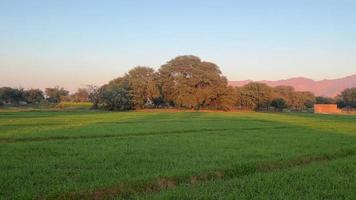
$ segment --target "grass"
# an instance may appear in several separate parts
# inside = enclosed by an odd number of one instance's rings
[[[80,109],[85,110],[89,110],[91,108],[93,104],[89,102],[60,102],[60,103],[56,105],[56,108],[68,110],[76,110]]]
[[[328,162],[316,163],[306,166],[300,166],[290,169],[286,169],[264,173],[263,172],[247,175],[226,180],[217,180],[205,183],[201,183],[193,187],[183,186],[178,187],[157,193],[143,196],[135,196],[139,199],[173,199],[178,196],[181,199],[246,199],[311,199],[354,199],[356,188],[356,156],[342,158]]]
[[[163,112],[127,112],[123,113],[84,111],[24,111],[18,112],[2,111],[0,117],[0,199],[62,198],[67,199],[93,198],[176,199],[265,199],[283,199],[324,198],[356,199],[356,194],[352,193],[356,186],[356,116],[348,115],[332,115],[260,113],[247,112],[243,113]]]

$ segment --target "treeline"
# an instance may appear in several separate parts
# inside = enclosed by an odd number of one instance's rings
[[[156,71],[152,68],[139,66],[134,68],[121,77],[119,77],[100,87],[92,86],[80,89],[75,94],[70,94],[65,89],[57,87],[53,88],[48,88],[43,92],[37,89],[33,90],[26,90],[7,88],[0,88],[0,103],[4,104],[11,103],[49,103],[54,104],[64,101],[70,101],[79,102],[88,101],[92,102],[94,109],[116,110],[120,111],[149,108],[167,108],[190,109],[198,110],[202,109],[219,110],[255,110],[259,111],[268,110],[281,111],[285,109],[293,111],[302,111],[312,109],[315,103],[338,103],[339,107],[356,108],[356,88],[347,89],[334,99],[323,97],[315,97],[313,93],[307,92],[295,91],[293,87],[287,86],[283,86],[271,87],[263,83],[253,82],[241,87],[234,87],[228,86],[228,81],[222,74],[218,66],[214,63],[203,61],[199,58],[195,56],[179,56],[169,61],[163,65]]]
[[[39,89],[31,89],[25,90],[21,88],[1,87],[0,90],[0,106],[9,105],[13,106],[26,105],[53,104],[57,104],[63,101],[82,102],[89,102],[88,94],[88,90],[85,88],[80,88],[77,92],[73,94],[69,94],[69,92],[63,88],[58,87],[50,88],[46,88],[44,92]]]

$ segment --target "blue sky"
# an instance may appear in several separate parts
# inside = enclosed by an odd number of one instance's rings
[[[215,62],[230,80],[252,79],[257,80],[265,79],[272,80],[300,76],[310,77],[317,80],[325,78],[335,78],[356,73],[356,0],[302,0],[288,1],[266,0],[237,1],[181,0],[177,1],[161,0],[115,0],[110,1],[88,0],[0,0],[0,86],[45,87],[60,85],[72,90],[87,84],[101,84],[122,75],[131,68],[138,65],[150,66],[156,69],[174,56],[191,54],[199,56],[204,60]]]

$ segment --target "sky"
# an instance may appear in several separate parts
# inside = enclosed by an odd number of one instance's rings
[[[219,66],[223,74],[230,80],[275,80],[302,76],[317,80],[338,78],[356,73],[356,0],[252,0],[246,1],[228,0],[97,0],[0,0],[0,86],[7,86],[29,88],[40,88],[61,86],[73,91],[88,84],[100,85],[122,75],[134,66],[148,66],[157,69],[172,58],[181,55],[195,55],[206,61],[214,62]]]

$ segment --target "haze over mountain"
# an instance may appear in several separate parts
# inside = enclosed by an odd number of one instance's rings
[[[267,80],[258,81],[256,82],[261,82],[273,87],[283,85],[288,86],[292,86],[298,91],[308,91],[312,92],[317,96],[335,97],[337,95],[342,91],[347,88],[356,87],[356,74],[342,78],[336,79],[328,79],[317,81],[308,78],[302,77],[297,77],[284,80],[271,81]],[[229,85],[234,86],[242,86],[253,81],[251,80],[244,80],[242,81],[229,81]]]

